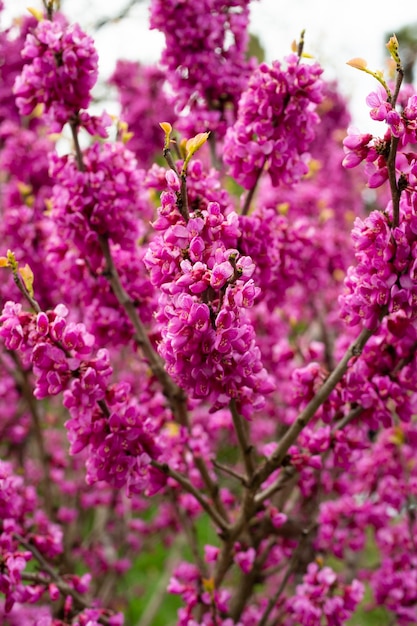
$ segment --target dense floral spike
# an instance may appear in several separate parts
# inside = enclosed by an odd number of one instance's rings
[[[52,197],[53,217],[60,227],[70,234],[71,239],[81,252],[85,249],[97,247],[97,235],[109,237],[113,242],[129,249],[133,248],[139,236],[143,234],[139,229],[141,223],[138,218],[148,217],[149,206],[143,196],[142,187],[143,176],[132,153],[121,143],[95,143],[83,153],[83,170],[72,155],[63,157],[54,156],[51,162],[50,175],[56,183]]]
[[[151,5],[151,27],[160,30],[165,36],[166,43],[161,60],[174,93],[177,113],[182,114],[179,124],[188,135],[210,129],[222,138],[229,124],[234,122],[239,98],[246,85],[249,75],[254,63],[246,59],[246,53],[248,40],[249,0],[201,0],[192,3],[155,0]]]
[[[253,73],[239,103],[238,118],[236,122],[227,132],[224,149],[224,160],[229,166],[229,171],[239,184],[249,190],[255,186],[262,171],[267,170],[274,186],[295,184],[309,169],[306,161],[308,148],[314,137],[314,129],[319,120],[314,108],[322,99],[321,67],[317,64],[308,65],[300,62],[299,57],[294,54],[286,58],[285,66],[276,60],[271,66],[263,63]]]
[[[158,349],[166,362],[167,370],[180,385],[191,393],[191,397],[208,399],[214,411],[227,405],[231,399],[236,399],[239,410],[247,417],[263,405],[263,394],[272,390],[271,381],[262,365],[260,353],[256,345],[254,330],[246,310],[252,306],[259,291],[251,278],[255,267],[250,257],[240,255],[233,245],[238,238],[237,214],[231,211],[225,218],[217,202],[209,202],[206,208],[191,213],[189,221],[185,222],[178,210],[174,190],[162,193],[160,215],[154,226],[162,234],[151,242],[145,261],[150,271],[153,284],[161,288],[160,309],[157,318],[161,325],[162,340]]]
[[[362,323],[368,328],[374,328],[385,309],[390,313],[391,327],[400,336],[405,334],[407,325],[412,325],[417,316],[416,308],[417,300],[417,277],[415,271],[417,264],[416,250],[417,246],[417,217],[408,202],[403,200],[400,209],[400,225],[393,229],[390,213],[373,212],[363,221],[357,217],[352,233],[358,265],[350,268],[345,283],[348,292],[341,297],[342,315],[349,324],[354,325]]]
[[[110,386],[111,369],[108,351],[103,348],[93,355],[94,337],[86,331],[84,324],[67,323],[68,310],[62,305],[58,305],[53,312],[39,312],[36,316],[23,311],[20,304],[7,302],[0,317],[0,334],[8,350],[20,350],[32,365],[36,380],[34,395],[39,399],[56,395],[64,391],[64,406],[70,411],[71,419],[66,422],[72,455],[87,447],[89,452],[87,463],[87,481],[93,483],[99,480],[106,480],[113,486],[119,488],[127,483],[130,492],[151,490],[149,479],[149,465],[151,459],[160,455],[152,433],[153,427],[136,400],[129,397],[129,385]]]
[[[41,20],[33,31],[28,34],[22,53],[23,58],[27,61],[20,76],[16,78],[14,89],[17,105],[21,115],[30,115],[38,104],[43,104],[56,130],[60,131],[65,123],[71,121],[79,123],[78,114],[89,107],[91,100],[91,89],[95,85],[98,74],[98,56],[92,40],[77,24],[68,26],[62,18],[53,20]],[[89,114],[84,114],[82,125],[91,130]]]

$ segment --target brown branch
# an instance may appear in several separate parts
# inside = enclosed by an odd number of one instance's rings
[[[280,441],[276,450],[253,475],[252,484],[254,488],[259,487],[277,468],[281,466],[290,447],[297,439],[301,432],[314,416],[320,407],[327,399],[347,370],[350,359],[360,355],[364,347],[369,339],[375,331],[364,328],[357,339],[349,346],[341,360],[306,407],[299,415],[295,421],[285,433]]]
[[[392,200],[393,212],[393,227],[396,228],[399,224],[399,211],[401,192],[397,183],[396,174],[396,156],[400,138],[392,136],[391,138],[389,155],[386,162],[388,172],[388,176]]]

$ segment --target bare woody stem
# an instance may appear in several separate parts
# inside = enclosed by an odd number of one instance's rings
[[[396,177],[396,158],[399,141],[398,137],[392,137],[391,139],[389,155],[386,163],[387,163],[388,176],[392,200],[393,212],[393,227],[395,228],[399,226],[399,218],[401,190],[398,185]]]
[[[254,183],[252,187],[248,192],[245,199],[244,205],[242,209],[241,215],[247,215],[250,209],[250,206],[258,184],[264,169],[266,162],[266,157],[264,162],[257,172],[256,178]]]
[[[389,154],[386,162],[387,166],[389,182],[393,208],[393,227],[396,228],[399,224],[399,209],[401,193],[402,191],[397,181],[396,174],[396,157],[400,138],[393,136],[391,138]],[[394,93],[389,100],[390,104],[395,108],[401,85],[403,80],[404,74],[402,67],[397,67],[397,79]]]
[[[81,149],[78,136],[78,123],[76,119],[70,121],[70,125],[74,146],[76,158],[77,166],[81,172],[85,171],[85,168]]]
[[[169,166],[176,174],[180,181],[180,192],[177,201],[178,208],[182,216],[187,223],[189,219],[188,197],[186,183],[186,171],[179,172],[174,160],[170,149],[167,146],[163,151],[163,155]]]
[[[188,222],[189,218],[188,197],[186,183],[186,173],[181,171],[180,179],[181,183],[180,192],[180,198],[181,202],[180,211],[186,222]]]

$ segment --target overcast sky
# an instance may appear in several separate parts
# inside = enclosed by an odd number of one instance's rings
[[[291,42],[299,37],[301,31],[306,28],[306,39],[305,50],[315,55],[325,69],[325,76],[338,79],[342,91],[351,98],[354,122],[361,130],[376,129],[368,119],[367,108],[365,102],[366,95],[376,87],[376,82],[369,76],[346,65],[346,61],[354,57],[364,57],[372,69],[384,69],[384,33],[391,33],[408,24],[417,24],[417,0],[318,0],[254,0],[251,11],[252,31],[259,36],[266,50],[267,60],[280,59],[290,51]],[[77,21],[95,38],[100,57],[100,68],[103,77],[110,75],[117,58],[137,59],[143,62],[154,62],[158,60],[164,37],[159,33],[148,29],[148,0],[141,0],[131,10],[128,17],[115,24],[110,24],[94,33],[94,26],[100,18],[114,16],[128,4],[130,0],[63,0],[62,5],[65,12],[73,21]],[[27,6],[42,7],[41,0],[5,0],[7,21],[25,10]]]

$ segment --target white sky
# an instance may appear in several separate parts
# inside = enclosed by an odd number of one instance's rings
[[[306,39],[305,50],[315,55],[325,69],[325,76],[338,79],[341,89],[351,100],[351,110],[355,124],[363,131],[376,128],[369,119],[365,101],[366,95],[376,87],[376,82],[369,76],[346,65],[346,61],[354,57],[364,57],[368,62],[368,67],[375,69],[384,69],[384,34],[394,32],[406,24],[417,24],[417,0],[257,0],[252,3],[251,15],[252,21],[251,31],[259,36],[267,52],[267,61],[279,59],[288,54],[292,40],[298,39],[301,31],[306,28]],[[157,62],[164,40],[160,33],[148,30],[148,0],[143,0],[131,9],[129,17],[105,27],[94,34],[93,29],[95,22],[104,16],[114,16],[127,4],[129,0],[62,0],[63,10],[73,21],[77,21],[95,38],[100,57],[100,68],[103,78],[110,74],[118,58],[138,59],[143,62]],[[4,0],[7,20],[24,12],[27,6],[42,8],[41,0]]]

